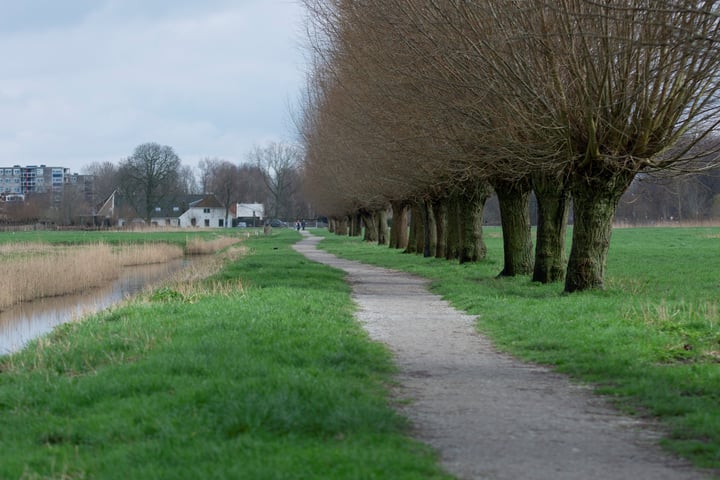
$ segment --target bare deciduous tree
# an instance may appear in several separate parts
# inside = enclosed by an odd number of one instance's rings
[[[205,193],[213,193],[225,207],[225,225],[230,225],[229,218],[229,214],[230,206],[237,201],[239,195],[240,185],[239,171],[237,166],[231,162],[216,158],[209,158],[201,161],[201,166],[203,174]]]
[[[138,146],[132,155],[120,163],[119,174],[121,189],[130,203],[135,209],[149,223],[153,209],[164,199],[179,192],[177,188],[181,163],[179,158],[170,146],[162,146],[156,143],[146,143]]]
[[[274,218],[284,218],[289,219],[293,213],[291,202],[293,195],[300,186],[298,172],[301,156],[299,148],[294,145],[276,142],[272,142],[264,147],[255,147],[248,158],[262,173],[262,178],[269,193],[269,201],[268,210]]]
[[[85,173],[93,176],[93,193],[96,203],[102,202],[106,199],[118,188],[119,182],[119,169],[114,163],[108,161],[104,162],[96,162],[89,165],[84,168]]]

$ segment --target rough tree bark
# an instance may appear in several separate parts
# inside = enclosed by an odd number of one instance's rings
[[[436,232],[436,241],[435,258],[446,258],[447,236],[448,215],[446,199],[440,199],[434,201],[432,204],[432,209],[435,220]]]
[[[360,211],[360,215],[362,220],[362,224],[364,224],[364,236],[363,240],[369,242],[377,242],[378,238],[377,221],[375,212],[368,211],[364,209]]]
[[[423,251],[423,257],[430,257],[435,255],[437,246],[437,232],[435,216],[432,208],[432,204],[429,200],[425,200],[422,207],[424,232]]]
[[[482,219],[486,201],[490,197],[492,190],[490,184],[483,180],[479,180],[478,182],[459,193],[453,195],[448,199],[447,252],[446,258],[457,258],[460,263],[475,262],[484,259],[487,254],[487,249],[483,235]]]
[[[565,180],[554,175],[544,175],[539,173],[532,176],[533,188],[537,201],[538,224],[537,228],[533,281],[544,283],[558,282],[564,279],[567,265],[565,256],[566,232],[570,199],[569,189]]]
[[[338,220],[337,223],[335,231],[336,235],[341,236],[347,236],[349,232],[349,218],[346,216]]]
[[[510,276],[531,274],[533,270],[533,252],[531,236],[531,228],[529,212],[529,199],[531,191],[531,183],[529,177],[516,181],[510,182],[498,179],[493,181],[493,185],[498,196],[503,236],[504,267],[498,276]]]
[[[422,253],[424,249],[424,226],[422,210],[422,206],[418,203],[412,203],[410,207],[410,221],[408,243],[404,253]]]
[[[408,241],[408,206],[406,202],[394,201],[390,203],[393,214],[392,223],[392,227],[390,230],[390,248],[403,249],[407,247]]]
[[[572,244],[565,282],[565,292],[571,292],[604,288],[604,277],[612,230],[612,224],[619,199],[629,186],[635,175],[634,171],[621,172],[614,171],[596,173],[589,175],[577,176],[571,187],[574,215]]]
[[[362,218],[360,213],[355,213],[349,217],[349,236],[355,237],[362,235]]]
[[[377,212],[376,218],[377,220],[377,225],[378,237],[377,239],[378,245],[386,245],[388,242],[388,234],[387,213],[387,209],[383,208]]]

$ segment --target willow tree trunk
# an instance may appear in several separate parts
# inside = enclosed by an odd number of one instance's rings
[[[572,190],[574,218],[573,227],[572,245],[568,263],[565,285],[565,292],[572,292],[593,289],[603,289],[605,273],[612,231],[612,224],[619,200],[634,178],[635,172],[629,171],[609,172],[599,175],[588,175],[573,183]]]
[[[331,217],[331,218],[328,219],[328,232],[332,233],[336,233],[337,223],[336,219]]]
[[[371,212],[366,210],[361,210],[360,214],[364,225],[364,236],[363,240],[369,242],[377,242],[378,238],[377,221],[375,212]]]
[[[533,178],[533,188],[537,201],[538,224],[537,229],[534,267],[532,280],[537,282],[546,283],[558,282],[564,279],[566,267],[565,249],[567,224],[570,198],[569,189],[565,180],[554,175],[535,174]]]
[[[376,212],[376,220],[378,235],[377,241],[378,245],[386,245],[388,242],[388,231],[387,214],[387,210],[384,208]]]
[[[432,203],[432,210],[435,221],[436,233],[436,246],[434,256],[437,258],[446,258],[447,236],[448,215],[446,199],[440,199],[442,200],[437,200]]]
[[[456,194],[445,199],[447,220],[446,227],[446,237],[445,258],[448,260],[453,260],[459,258],[460,240],[460,215],[459,198]]]
[[[408,206],[408,217],[409,221],[408,232],[408,239],[406,247],[403,253],[415,253],[417,245],[416,236],[416,226],[419,221],[418,216],[416,210],[414,206]]]
[[[437,231],[434,213],[432,207],[432,203],[428,200],[423,201],[423,220],[424,232],[423,253],[424,257],[428,257],[435,256],[437,245]]]
[[[413,203],[410,208],[410,221],[408,243],[404,253],[422,253],[424,248],[424,228],[422,210],[421,205],[417,203]]]
[[[357,213],[350,216],[349,235],[354,237],[362,235],[362,219],[360,213]]]
[[[459,235],[458,242],[458,257],[459,263],[474,262],[485,259],[487,250],[483,235],[483,212],[485,204],[493,189],[486,181],[480,181],[470,187],[455,199],[457,211],[458,231]]]
[[[528,178],[516,182],[497,181],[493,182],[499,201],[503,237],[504,267],[498,276],[510,276],[531,274],[533,270],[533,255],[529,209],[529,199],[531,191],[531,184]]]
[[[335,231],[336,235],[342,236],[346,236],[348,235],[349,227],[349,219],[348,217],[344,217],[341,219],[339,219],[336,225],[336,229]]]
[[[407,247],[408,241],[408,207],[406,202],[391,202],[391,208],[393,213],[392,224],[390,231],[390,248],[403,249]]]
[[[449,260],[456,259],[461,263],[479,261],[486,257],[487,249],[484,241],[482,221],[485,203],[492,191],[490,185],[485,182],[478,182],[461,193],[455,193],[444,200],[445,206],[441,209],[446,219],[442,224],[445,231],[445,258]]]

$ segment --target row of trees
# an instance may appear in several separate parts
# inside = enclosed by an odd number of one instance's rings
[[[694,0],[538,0],[477,2],[420,0],[304,0],[308,13],[308,45],[313,62],[298,128],[306,150],[304,176],[316,206],[336,218],[363,216],[367,219],[391,206],[397,228],[391,229],[391,246],[404,246],[405,211],[412,209],[409,250],[420,250],[429,255],[469,261],[483,259],[482,206],[493,191],[498,196],[503,230],[504,266],[501,275],[532,274],[535,281],[550,282],[564,279],[566,292],[602,287],[613,219],[620,199],[638,174],[708,168],[708,161],[697,162],[698,148],[720,122],[717,94],[720,87],[719,12],[715,2]],[[532,191],[537,201],[538,226],[534,253],[530,236],[529,199]],[[571,198],[574,215],[572,247],[567,261],[564,249],[565,229]]]

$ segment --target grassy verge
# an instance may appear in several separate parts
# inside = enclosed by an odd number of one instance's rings
[[[499,347],[527,360],[552,365],[558,370],[595,385],[598,392],[610,396],[619,407],[631,413],[660,419],[668,432],[663,444],[703,467],[720,468],[720,319],[718,314],[720,283],[720,228],[669,228],[621,229],[614,232],[607,274],[608,288],[604,291],[563,295],[561,285],[535,285],[527,277],[498,279],[496,275],[502,268],[502,240],[500,229],[488,228],[486,232],[489,254],[487,261],[472,265],[424,258],[361,242],[357,239],[333,236],[321,231],[314,232],[326,236],[321,247],[345,257],[407,271],[433,279],[433,289],[461,309],[478,316],[478,329],[489,336]]]
[[[0,478],[125,479],[165,478],[186,479],[444,478],[428,449],[403,436],[404,421],[388,407],[386,387],[393,365],[386,349],[370,341],[353,319],[349,290],[339,272],[307,261],[289,248],[299,234],[287,231],[272,236],[248,239],[249,253],[209,280],[184,289],[163,288],[129,304],[62,327],[17,354],[0,358]]]
[[[62,231],[46,230],[11,232],[0,232],[0,244],[11,243],[43,243],[73,245],[102,242],[114,245],[121,244],[159,242],[175,244],[185,248],[188,242],[195,240],[210,241],[215,240],[221,237],[232,236],[240,237],[255,233],[256,229],[194,229],[172,230],[151,229],[139,231],[104,230],[98,231],[88,231],[74,230]]]

